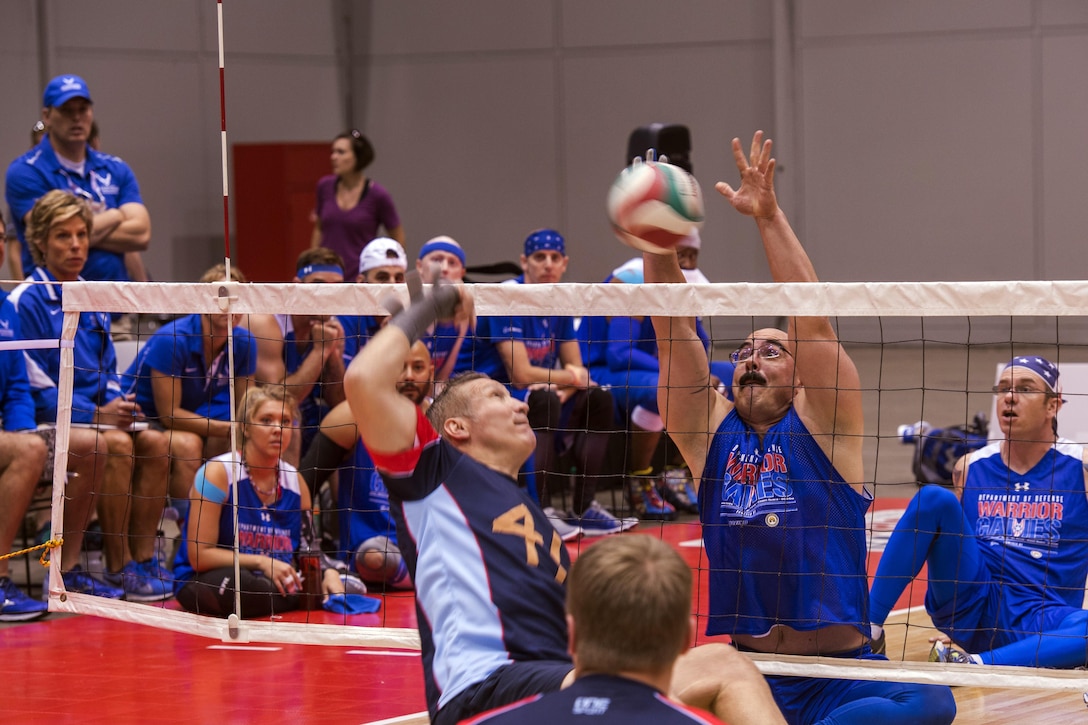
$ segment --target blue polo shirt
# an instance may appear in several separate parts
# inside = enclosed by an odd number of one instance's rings
[[[151,419],[160,415],[155,405],[151,380],[152,370],[180,379],[182,389],[181,408],[212,419],[227,421],[231,420],[229,393],[230,375],[226,345],[211,362],[204,359],[204,336],[201,315],[194,314],[172,321],[155,332],[148,340],[125,373],[125,388],[136,393],[136,401],[145,415]],[[233,330],[235,376],[243,378],[252,375],[255,371],[257,354],[256,341],[249,331],[236,326]]]
[[[71,419],[73,423],[93,423],[96,408],[103,406],[121,394],[120,382],[116,371],[117,359],[110,336],[110,318],[106,312],[82,312],[74,340],[74,369]],[[14,290],[0,308],[0,330],[17,324],[22,339],[58,340],[61,336],[63,323],[62,286],[45,268],[37,267],[26,281]],[[55,423],[57,415],[60,348],[25,349],[24,356],[36,410],[37,423]]]
[[[96,211],[117,208],[127,203],[143,203],[137,181],[130,167],[121,159],[87,147],[83,176],[62,167],[47,134],[38,145],[12,162],[8,168],[6,176],[6,201],[11,210],[15,229],[22,246],[22,258],[24,270],[31,270],[35,266],[25,236],[26,228],[25,217],[40,197],[54,189],[67,190],[87,200]],[[82,274],[84,279],[100,281],[129,281],[122,254],[91,247]]]

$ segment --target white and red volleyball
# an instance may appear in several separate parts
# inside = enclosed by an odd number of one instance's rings
[[[667,253],[703,223],[704,209],[702,194],[698,183],[693,176],[677,166],[668,163],[636,160],[634,164],[621,172],[614,182],[608,195],[607,208],[609,218],[616,236],[627,245],[641,251],[659,254]]]

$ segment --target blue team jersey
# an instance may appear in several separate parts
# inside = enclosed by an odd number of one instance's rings
[[[279,495],[276,501],[267,505],[262,502],[237,454],[227,452],[208,461],[222,463],[228,474],[228,489],[220,513],[217,547],[227,549],[234,549],[234,496],[237,491],[239,528],[238,545],[240,554],[256,554],[268,556],[293,565],[294,555],[300,546],[302,513],[300,478],[296,469],[286,462],[280,461]],[[196,574],[189,560],[187,546],[181,546],[178,551],[173,572],[176,592]],[[188,517],[183,524],[181,535],[183,541],[188,538]]]
[[[299,413],[301,417],[303,449],[307,446],[323,418],[331,408],[323,396],[323,384],[319,379],[313,385],[307,395],[298,401]],[[286,372],[289,376],[300,368],[303,360],[315,349],[311,341],[300,348],[296,341],[296,333],[293,327],[292,316],[283,314],[276,314],[275,317],[283,334],[283,358]],[[357,352],[358,347],[354,342],[351,346],[345,341],[345,353],[353,346]]]
[[[390,510],[389,493],[381,476],[363,444],[355,444],[351,461],[340,467],[338,491],[340,543],[341,550],[337,557],[351,564],[354,553],[360,544],[376,536],[386,536],[393,544],[397,544],[396,525]]]
[[[516,481],[463,454],[439,437],[422,412],[417,410],[417,447],[397,455],[371,455],[385,480],[398,528],[398,541],[416,588],[417,617],[422,647],[426,694],[431,718],[450,699],[511,661],[540,660],[568,661],[564,581],[570,566],[569,554],[545,516]]]
[[[1000,443],[991,444],[971,454],[962,500],[964,513],[979,540],[979,550],[994,580],[1000,584],[1002,608],[1013,617],[1005,625],[1014,631],[1037,632],[1041,628],[1033,618],[1052,607],[1082,608],[1085,582],[1088,577],[1088,498],[1086,494],[1082,446],[1066,439],[1060,439],[1027,474],[1018,474],[1010,470],[1002,460]]]
[[[109,314],[97,312],[84,312],[79,314],[78,328],[74,340],[74,369],[71,419],[73,423],[92,423],[97,408],[103,406],[121,394],[120,381],[116,371],[117,360],[110,334]],[[26,281],[13,291],[0,309],[0,328],[17,324],[22,339],[60,339],[63,325],[62,286],[45,268],[35,268]],[[57,417],[60,350],[56,348],[27,350],[23,352],[36,410],[37,423],[55,423]],[[53,284],[34,284],[30,282],[49,283]]]
[[[3,430],[8,432],[32,430],[36,428],[35,408],[30,389],[25,360],[20,350],[0,350],[0,408]],[[20,339],[18,320],[17,316],[7,316],[0,314],[0,341],[8,342]],[[0,290],[0,306],[5,301],[8,295],[6,291]]]
[[[25,218],[38,199],[53,189],[69,191],[89,202],[96,209],[114,209],[128,203],[143,203],[137,181],[129,166],[120,158],[99,152],[88,146],[82,175],[62,167],[47,134],[37,146],[13,161],[8,168],[6,178],[6,198],[12,213],[14,226],[22,246],[23,269],[29,271],[35,267],[25,235],[26,227]],[[122,254],[91,247],[82,274],[85,279],[103,281],[129,281]]]
[[[709,448],[699,494],[699,508],[710,571],[710,615],[707,634],[733,634],[764,635],[778,623],[805,632],[836,624],[854,625],[867,636],[869,632],[866,567],[865,514],[871,500],[844,482],[791,406],[789,413],[766,432],[761,440],[732,409],[717,429]]]
[[[437,322],[430,331],[421,338],[424,342],[430,354],[436,373],[442,369],[454,351],[459,333],[458,327],[453,324]],[[467,331],[462,344],[456,358],[454,372],[473,369],[474,357],[472,340],[473,336],[473,331]]]
[[[231,420],[228,353],[225,345],[211,362],[204,359],[204,336],[201,314],[184,316],[165,325],[149,338],[123,376],[125,389],[136,394],[136,400],[145,416],[152,419],[160,415],[154,401],[151,379],[152,370],[181,380],[182,396],[179,407],[205,417],[225,421]],[[257,352],[256,341],[248,330],[236,326],[233,330],[235,376],[242,379],[253,375],[256,365]]]
[[[475,336],[476,352],[473,370],[484,373],[493,379],[509,385],[510,377],[497,350],[497,345],[509,341],[524,343],[530,365],[548,369],[555,369],[560,361],[560,346],[565,342],[577,340],[572,318],[557,316],[527,316],[523,317],[482,317],[478,319]]]
[[[692,725],[719,725],[721,721],[708,713],[673,701],[659,691],[641,682],[618,676],[602,674],[595,674],[580,677],[568,688],[545,695],[538,695],[490,712],[467,721],[466,725],[552,725],[556,723],[591,722],[597,725]]]

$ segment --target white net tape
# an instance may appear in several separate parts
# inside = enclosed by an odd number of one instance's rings
[[[1069,343],[1088,315],[1088,281],[1051,282],[972,282],[656,285],[563,284],[553,285],[474,285],[475,308],[478,315],[664,315],[739,318],[716,329],[736,324],[734,340],[748,333],[753,318],[816,315],[835,317],[844,341],[871,339],[879,344],[894,337],[895,320],[871,322],[854,339],[842,332],[855,322],[846,318],[918,318],[926,333],[941,329],[941,319],[969,318],[968,340],[955,338],[965,332],[954,326],[951,342],[977,345],[979,338],[1012,347],[1012,330],[1027,329],[1026,339],[1016,338],[1015,344],[1031,343],[1039,333],[1052,346]],[[216,313],[381,314],[380,301],[394,289],[407,301],[407,289],[361,285],[101,283],[85,282],[64,287],[65,340],[74,336],[77,311],[171,314]],[[191,614],[64,592],[56,554],[50,571],[51,609],[92,614],[233,641],[293,642],[418,649],[420,640],[414,630],[213,619]],[[1040,670],[1020,667],[983,667],[922,663],[856,661],[831,658],[759,655],[751,655],[765,674],[846,678],[1077,691],[1088,689],[1085,672]],[[58,426],[54,503],[54,528],[59,523],[63,477],[62,451],[67,451],[65,416],[71,412],[62,406]],[[71,351],[61,344],[67,363],[61,382],[61,400],[71,400]],[[926,341],[908,333],[896,340]],[[917,321],[905,328],[917,332]],[[1052,318],[1071,318],[1060,324]]]

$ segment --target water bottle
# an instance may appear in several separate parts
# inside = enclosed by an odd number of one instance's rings
[[[314,551],[308,548],[303,548],[299,553],[299,572],[302,579],[302,589],[300,595],[301,608],[307,611],[318,610],[322,608],[323,592],[323,585],[320,552]]]

